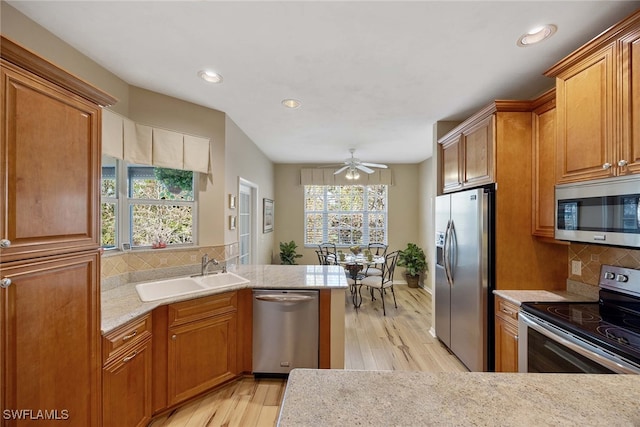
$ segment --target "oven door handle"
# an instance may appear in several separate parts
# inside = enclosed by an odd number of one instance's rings
[[[625,362],[614,355],[564,331],[546,322],[543,326],[538,321],[534,320],[526,313],[521,311],[518,319],[528,327],[538,332],[548,338],[563,345],[581,355],[617,373],[626,374],[640,374],[640,368],[635,367]],[[590,349],[585,348],[584,345],[588,346]]]

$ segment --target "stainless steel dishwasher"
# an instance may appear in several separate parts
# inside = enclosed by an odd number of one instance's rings
[[[288,374],[293,368],[318,368],[319,352],[319,292],[315,290],[253,290],[253,374]]]

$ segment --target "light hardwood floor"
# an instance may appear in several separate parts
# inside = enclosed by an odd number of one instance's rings
[[[405,285],[395,285],[398,308],[394,308],[391,293],[386,294],[387,315],[383,316],[381,302],[378,295],[376,301],[371,301],[370,296],[363,287],[363,302],[359,310],[354,309],[349,292],[347,290],[345,329],[345,368],[361,370],[404,370],[438,372],[456,372],[468,370],[440,342],[429,333],[431,326],[431,296],[422,289],[409,288]],[[247,377],[207,395],[153,421],[150,425],[154,427],[166,426],[173,427],[236,426],[248,427],[257,426],[274,426],[277,420],[279,406],[286,386],[286,380],[270,379],[257,379]]]

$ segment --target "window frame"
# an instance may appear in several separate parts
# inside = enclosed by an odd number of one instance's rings
[[[383,214],[383,220],[384,242],[374,242],[379,243],[388,244],[388,224],[389,208],[388,204],[389,192],[389,185],[385,184],[361,185],[356,185],[363,188],[363,210],[356,210],[336,211],[328,209],[329,201],[327,195],[330,187],[353,187],[354,185],[303,185],[303,212],[304,217],[303,221],[304,233],[303,241],[305,248],[317,247],[318,243],[308,243],[307,215],[316,215],[320,214],[322,218],[322,242],[329,242],[329,232],[331,228],[329,225],[329,216],[333,214],[348,214],[346,215],[362,214],[362,241],[359,245],[365,246],[372,243],[370,239],[369,214]],[[385,186],[384,203],[384,211],[371,211],[368,209],[369,187]],[[317,210],[307,210],[307,187],[323,187],[323,208],[321,211]],[[347,248],[351,246],[350,244],[336,243],[336,247],[343,248]]]
[[[113,247],[103,247],[100,241],[101,246],[106,251],[117,249],[121,250],[123,244],[128,243],[132,250],[142,250],[151,249],[152,245],[140,246],[133,246],[132,238],[133,236],[133,222],[131,216],[131,207],[134,205],[147,205],[164,206],[168,205],[177,206],[191,206],[192,210],[192,243],[168,244],[166,248],[174,248],[198,246],[198,209],[199,181],[198,176],[199,172],[193,171],[193,201],[175,200],[163,200],[130,198],[128,194],[129,187],[128,178],[128,167],[138,165],[119,159],[114,159],[116,164],[116,198],[111,198],[101,197],[101,207],[100,211],[102,216],[102,203],[115,201],[116,205],[116,245]],[[152,165],[142,165],[140,166],[159,167]]]

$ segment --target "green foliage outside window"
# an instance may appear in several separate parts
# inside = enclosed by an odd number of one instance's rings
[[[179,194],[183,192],[192,192],[193,186],[193,172],[191,171],[162,168],[154,168],[154,173],[157,180],[162,183],[169,192],[173,194]]]

